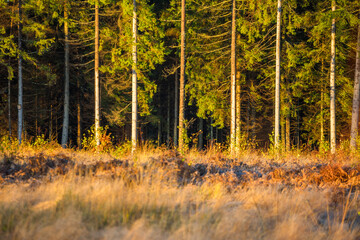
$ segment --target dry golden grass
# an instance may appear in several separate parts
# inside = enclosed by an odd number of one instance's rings
[[[192,151],[183,155],[171,150],[145,148],[132,159],[129,155],[118,160],[110,154],[96,154],[83,151],[65,150],[56,147],[52,149],[30,149],[22,149],[10,155],[4,152],[0,170],[1,181],[0,190],[0,239],[360,239],[360,206],[359,189],[360,169],[353,157],[339,155],[331,159],[327,156],[314,153],[303,154],[293,153],[275,157],[258,152],[247,153],[232,159],[224,153],[214,150],[203,152]]]

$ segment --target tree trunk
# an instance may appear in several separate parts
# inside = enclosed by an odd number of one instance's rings
[[[159,119],[158,124],[158,147],[161,146],[162,142],[162,124],[161,119]]]
[[[97,146],[101,145],[100,144],[100,92],[99,71],[99,5],[98,0],[96,0],[95,3],[95,141]]]
[[[65,46],[65,79],[64,100],[64,114],[63,118],[62,137],[61,144],[63,148],[67,147],[68,140],[69,118],[69,39],[68,18],[68,3],[69,2],[65,1],[64,6],[64,24]]]
[[[199,129],[198,144],[198,149],[199,151],[202,150],[203,146],[203,131],[204,129],[203,124],[204,126],[203,120],[204,122],[203,118],[199,118]]]
[[[8,120],[9,136],[9,140],[11,140],[12,134],[12,129],[11,124],[12,126],[11,115],[11,78],[8,78]],[[10,35],[12,35],[13,23],[13,18],[11,18],[10,29]],[[15,1],[14,0],[14,4],[11,9],[12,9],[12,16],[14,16],[15,5]],[[9,56],[9,66],[10,64],[11,59]]]
[[[185,130],[184,124],[185,118],[185,39],[186,14],[186,9],[185,11],[186,2],[187,1],[183,0],[181,2],[181,49],[180,70],[180,84],[179,105],[179,150],[182,151],[184,150],[184,146]]]
[[[232,0],[232,17],[231,38],[231,114],[230,135],[230,151],[232,155],[235,153],[236,141],[236,21],[236,15],[235,17],[236,11],[236,1]]]
[[[280,70],[281,58],[281,20],[282,4],[282,0],[278,0],[277,17],[277,22],[276,43],[276,71],[275,92],[275,127],[274,138],[275,148],[279,148],[280,132],[280,84],[281,74]]]
[[[358,29],[357,45],[356,60],[355,74],[354,85],[353,101],[352,112],[351,135],[350,140],[350,146],[352,150],[355,150],[357,146],[358,127],[359,121],[359,113],[360,93],[360,26],[359,24]]]
[[[81,113],[80,96],[80,81],[78,77],[77,82],[77,143],[78,149],[81,149]]]
[[[290,126],[291,128],[290,123],[290,114],[288,111],[286,114],[286,124],[285,122],[286,126],[286,151],[290,151],[291,145]],[[288,104],[288,109],[290,108],[290,104]]]
[[[330,146],[331,152],[333,155],[336,151],[336,123],[335,102],[336,96],[335,87],[335,69],[336,63],[335,59],[336,51],[335,47],[336,47],[335,43],[336,31],[336,23],[335,16],[332,20],[331,39],[331,56],[330,77]],[[335,0],[332,0],[332,12],[334,13],[336,9],[336,4]]]
[[[18,141],[19,145],[20,145],[22,141],[23,123],[23,87],[22,68],[22,52],[21,54],[22,48],[22,34],[21,36],[22,30],[22,2],[23,1],[19,0],[18,5],[19,16],[18,29],[18,80]]]
[[[53,137],[53,114],[52,97],[52,90],[50,86],[49,86],[48,90],[50,95],[49,104],[50,102],[49,111],[50,109],[49,124],[49,139],[51,142],[54,138]]]
[[[214,130],[213,123],[213,119],[211,116],[210,121],[210,146],[213,147],[214,141]]]
[[[174,147],[177,147],[178,145],[178,124],[179,110],[178,112],[179,104],[179,84],[177,71],[175,71],[175,93],[174,110],[174,140],[173,138],[174,143]]]
[[[131,129],[132,149],[132,154],[134,154],[136,150],[137,146],[137,17],[136,0],[133,0],[133,18],[132,27],[133,35],[132,56],[132,61],[133,59],[132,66],[132,125]]]
[[[242,75],[238,74],[236,88],[236,150],[237,154],[239,149],[240,149],[241,139],[241,88],[240,84],[241,76]]]
[[[321,81],[321,94],[320,111],[320,146],[323,146],[324,142],[324,86],[323,82],[324,64],[322,60],[321,73],[322,76]]]
[[[36,89],[35,98],[35,135],[37,138],[38,134],[38,104],[39,106],[38,97],[38,93]]]
[[[9,140],[11,140],[12,133],[11,122],[11,81],[9,77],[8,82],[8,122],[9,136]]]
[[[167,114],[166,131],[166,140],[167,146],[169,149],[170,143],[170,116],[171,118],[170,113],[170,98],[171,100],[170,91],[171,93],[170,88],[170,84],[168,84],[168,91],[167,108]]]

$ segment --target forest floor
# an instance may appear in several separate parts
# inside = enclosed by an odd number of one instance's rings
[[[140,151],[132,158],[126,155],[117,158],[109,153],[98,153],[55,148],[24,148],[10,153],[5,151],[0,152],[0,239],[360,239],[360,158],[341,152],[334,156],[315,152],[305,153],[293,152],[276,156],[258,151],[247,151],[236,157],[230,157],[223,153],[214,149],[203,152],[191,151],[182,155],[175,151],[163,149],[147,149]]]

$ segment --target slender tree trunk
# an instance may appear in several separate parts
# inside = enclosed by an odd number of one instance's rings
[[[158,124],[158,146],[161,146],[162,142],[162,124],[161,119],[159,119]]]
[[[132,24],[133,24],[132,28],[133,34],[132,57],[133,62],[132,65],[132,128],[131,132],[132,146],[132,154],[134,154],[136,150],[137,146],[137,121],[138,123],[137,114],[137,62],[137,17],[136,0],[133,0],[133,20]]]
[[[358,130],[359,118],[359,113],[360,93],[360,26],[359,24],[358,29],[357,45],[356,60],[355,74],[354,85],[353,101],[352,112],[351,135],[350,140],[350,146],[352,150],[356,149],[357,145]]]
[[[174,110],[174,147],[177,147],[178,145],[178,128],[179,108],[179,83],[177,71],[175,73],[175,93]]]
[[[251,106],[250,103],[251,99],[250,92],[251,91],[249,85],[248,86],[248,92],[249,90],[248,95],[247,105],[246,114],[246,137],[248,141],[250,138],[250,110]]]
[[[240,84],[241,76],[242,75],[238,74],[236,88],[236,146],[237,152],[236,150],[237,154],[240,148],[241,140],[241,88]]]
[[[64,6],[64,24],[65,46],[65,76],[64,103],[64,114],[63,118],[62,137],[61,144],[63,148],[67,147],[68,140],[69,118],[69,80],[70,82],[69,75],[69,39],[68,18],[68,1],[65,1]]]
[[[324,91],[323,76],[322,77],[321,80],[321,94],[320,111],[320,141],[321,147],[324,143]],[[324,64],[322,60],[321,73],[323,75],[324,71]]]
[[[198,144],[198,149],[199,151],[202,150],[203,146],[203,135],[204,125],[203,127],[204,123],[203,124],[204,120],[203,118],[199,118],[199,129]]]
[[[289,125],[291,124],[290,119],[290,115],[288,111],[286,114],[286,151],[290,151],[291,146],[291,142],[290,129],[291,126]],[[288,102],[288,109],[290,108],[290,104]]]
[[[281,136],[280,138],[281,148],[284,149],[285,149],[285,145],[286,141],[285,136],[285,118],[284,114],[281,114],[280,127]],[[285,112],[283,111],[282,111],[283,113]],[[283,108],[282,110],[284,110]]]
[[[49,125],[49,140],[53,141],[53,114],[52,97],[52,91],[50,86],[49,85],[49,90],[48,88],[50,95],[50,100],[49,98],[50,108]]]
[[[331,41],[331,56],[330,77],[330,144],[331,152],[333,155],[336,151],[336,123],[335,102],[336,96],[335,87],[335,69],[336,63],[335,59],[336,51],[335,47],[336,47],[335,43],[336,31],[336,23],[335,16],[332,20]],[[334,13],[336,9],[336,1],[332,0],[332,12]]]
[[[78,149],[81,149],[81,113],[80,96],[80,81],[78,77],[77,82],[77,143]]]
[[[166,131],[167,134],[166,137],[167,140],[166,141],[168,149],[170,145],[170,91],[171,93],[170,88],[170,84],[168,84],[168,91],[167,108],[167,114]]]
[[[38,97],[38,93],[36,89],[35,100],[35,135],[37,138],[38,134],[38,104],[39,106]]]
[[[9,140],[11,140],[12,134],[12,129],[11,124],[12,126],[11,115],[11,78],[8,78],[8,120],[9,136]],[[10,35],[12,34],[13,24],[13,18],[11,18],[10,29]],[[15,2],[14,0],[14,4],[11,9],[12,9],[12,15],[13,17],[16,4],[15,6]],[[9,58],[9,66],[11,60],[9,56]]]
[[[210,121],[210,146],[213,147],[214,141],[214,133],[213,120],[211,116]]]
[[[185,131],[184,120],[185,122],[185,44],[186,28],[185,30],[186,22],[186,2],[187,1],[183,0],[181,2],[181,49],[180,70],[180,84],[179,105],[179,150],[182,151],[184,150],[184,140],[186,132]]]
[[[236,21],[236,1],[232,0],[232,17],[231,38],[231,114],[230,135],[230,151],[232,155],[235,154],[236,140]]]
[[[23,123],[23,88],[22,67],[22,52],[21,54],[22,48],[22,2],[23,1],[19,0],[18,5],[19,16],[18,29],[18,80],[18,141],[19,145],[20,145],[22,141]]]
[[[291,128],[291,121],[290,117],[291,109],[290,101],[291,99],[291,95],[289,87],[291,83],[290,79],[287,79],[286,84],[286,104],[285,121],[285,147],[286,151],[290,151],[291,145],[291,132],[290,134]],[[288,77],[290,74],[290,69],[288,72]]]
[[[99,146],[100,144],[100,95],[100,91],[99,70],[99,4],[98,0],[95,0],[95,137],[96,145]]]
[[[274,141],[275,145],[275,149],[279,147],[280,135],[280,84],[281,74],[280,70],[281,58],[281,22],[282,4],[282,0],[278,0],[277,18],[277,22],[276,43],[276,71],[275,92],[275,137]]]
[[[12,133],[11,122],[11,81],[9,77],[8,82],[8,122],[9,136],[9,140],[11,140]]]

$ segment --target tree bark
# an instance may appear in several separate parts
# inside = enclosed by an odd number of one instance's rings
[[[81,92],[80,85],[80,81],[78,77],[77,82],[77,143],[78,149],[81,149],[82,145],[81,147],[81,113],[80,96],[80,90]]]
[[[136,0],[133,0],[133,18],[132,27],[133,35],[132,56],[132,61],[133,59],[132,66],[132,128],[131,132],[132,146],[132,154],[134,154],[136,150],[137,146],[137,120],[138,122],[137,115],[137,63],[137,17]]]
[[[323,61],[322,60],[321,73],[321,94],[320,111],[320,143],[322,147],[324,143],[324,85],[323,81],[324,65]]]
[[[19,16],[18,29],[18,130],[18,141],[19,145],[20,145],[22,141],[23,123],[23,86],[22,65],[22,52],[21,54],[22,48],[22,2],[23,1],[19,0],[18,5]]]
[[[177,71],[175,71],[175,91],[174,116],[174,147],[177,147],[178,145],[178,128],[179,108],[179,83]]]
[[[335,101],[336,97],[335,86],[335,75],[336,59],[335,54],[336,56],[336,48],[335,50],[336,44],[335,40],[336,34],[336,23],[335,16],[332,20],[331,39],[331,55],[330,76],[330,146],[331,152],[333,155],[336,151],[336,124]],[[334,13],[336,9],[336,1],[332,0],[332,12]]]
[[[203,118],[199,118],[199,129],[198,144],[198,149],[199,151],[202,150],[203,146],[203,135],[204,125],[203,127],[204,123],[203,124],[204,120]]]
[[[238,74],[236,88],[236,150],[237,154],[240,148],[241,140],[241,88],[240,84],[241,76],[238,71]]]
[[[68,140],[69,118],[69,80],[70,82],[69,75],[69,39],[68,18],[68,1],[65,1],[64,6],[64,24],[65,46],[65,75],[64,104],[64,113],[63,120],[62,135],[62,139],[61,144],[63,148],[67,147]]]
[[[95,3],[95,137],[96,145],[99,146],[100,144],[100,95],[99,68],[99,4],[98,0],[96,0]]]
[[[211,116],[210,121],[210,146],[213,147],[214,143],[214,130],[213,123],[213,119]]]
[[[274,138],[275,148],[279,148],[280,134],[280,86],[281,72],[280,68],[281,60],[281,22],[282,4],[282,0],[278,0],[277,15],[277,22],[276,43],[276,71],[275,92],[275,127]]]
[[[359,114],[360,94],[360,26],[359,24],[358,29],[357,45],[356,60],[355,72],[354,87],[353,99],[352,114],[351,133],[350,142],[350,146],[352,150],[355,150],[357,146],[358,129],[359,119]]]
[[[9,140],[11,140],[12,133],[11,122],[11,81],[9,77],[8,82],[8,122],[9,136]]]
[[[186,28],[185,30],[186,22],[186,2],[187,1],[183,0],[181,2],[181,47],[180,68],[180,84],[179,105],[179,150],[182,151],[184,150],[184,147],[185,129],[184,123],[185,119],[185,44]]]
[[[286,126],[286,151],[290,151],[291,147],[291,141],[290,126],[291,128],[290,124],[291,124],[290,118],[290,114],[288,111],[286,114],[286,124],[285,122]],[[288,109],[290,108],[290,104],[288,102]]]
[[[170,102],[171,97],[170,92],[171,92],[170,89],[170,85],[168,82],[168,92],[167,99],[168,97],[167,102],[167,114],[166,131],[166,140],[167,148],[169,148],[170,144],[170,116],[171,118],[170,113],[170,104],[171,100]]]
[[[231,154],[235,154],[236,142],[236,88],[236,1],[232,0],[232,17],[231,38],[231,114],[230,135],[230,150]]]
[[[8,120],[9,136],[9,140],[11,140],[12,134],[12,129],[11,112],[11,78],[8,78]],[[10,29],[10,35],[12,34],[13,24],[13,18],[11,18]],[[14,15],[15,5],[16,7],[15,2],[14,0],[14,4],[11,9],[12,9],[12,16]],[[9,58],[9,66],[10,64],[11,58]]]

